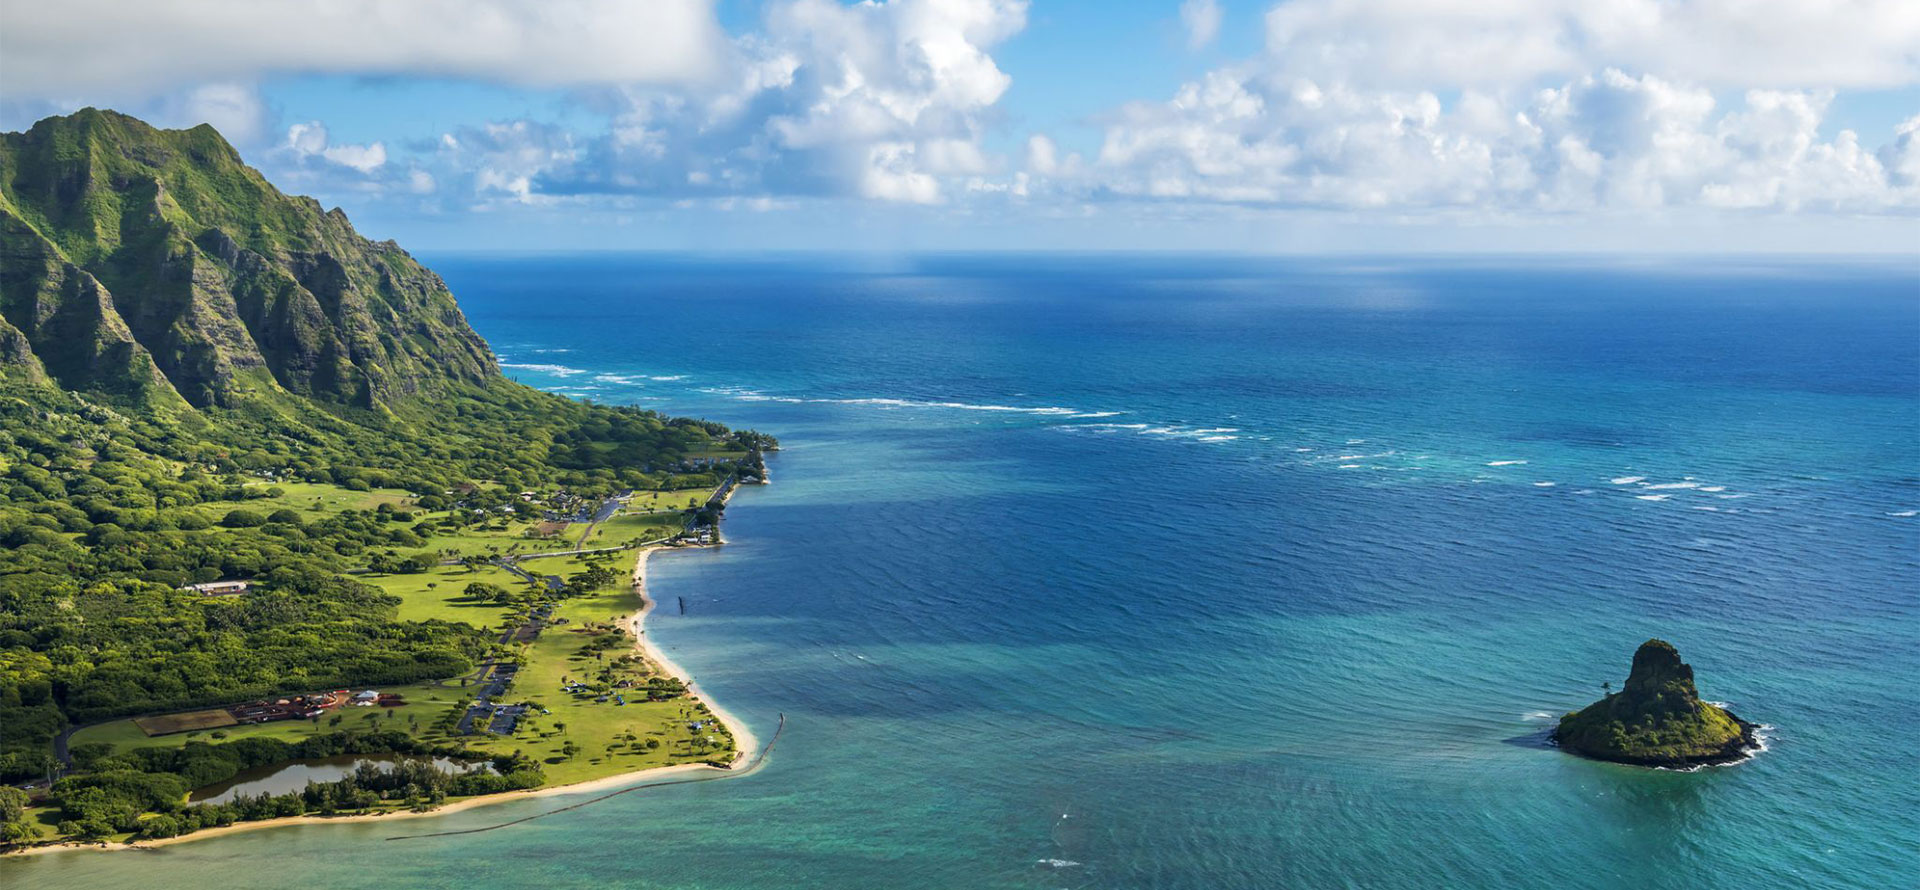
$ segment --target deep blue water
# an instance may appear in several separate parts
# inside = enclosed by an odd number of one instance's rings
[[[707,417],[781,436],[772,485],[735,498],[726,549],[656,559],[654,592],[688,599],[689,615],[656,615],[651,632],[765,738],[784,712],[788,726],[766,770],[736,781],[645,791],[500,832],[389,844],[380,825],[264,831],[133,855],[62,854],[0,865],[23,885],[189,887],[272,856],[276,867],[245,872],[255,887],[1042,888],[1701,888],[1911,886],[1920,856],[1920,263],[1345,260],[957,256],[890,259],[600,257],[430,257],[517,379],[576,396]],[[1672,640],[1697,670],[1703,694],[1771,727],[1769,751],[1735,767],[1676,774],[1579,761],[1542,745],[1553,716],[1594,699],[1648,636]],[[445,816],[446,828],[475,827],[551,808],[553,799]]]

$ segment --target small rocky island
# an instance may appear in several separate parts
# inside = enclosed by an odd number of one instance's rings
[[[1674,645],[1654,638],[1641,645],[1634,655],[1630,675],[1623,689],[1562,718],[1552,737],[1563,750],[1594,759],[1643,766],[1677,768],[1729,763],[1743,759],[1757,746],[1756,727],[1722,708],[1700,701],[1695,688],[1692,668],[1682,661]]]

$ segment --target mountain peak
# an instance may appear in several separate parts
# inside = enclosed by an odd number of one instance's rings
[[[323,210],[315,199],[281,194],[210,125],[166,131],[111,110],[89,108],[40,121],[24,133],[0,133],[0,316],[18,334],[0,354],[0,375],[38,368],[63,388],[145,404],[182,399],[199,408],[294,396],[355,407],[394,406],[447,385],[485,384],[498,378],[497,364],[483,341],[471,330],[443,282],[395,244],[360,237],[341,209]]]
[[[1692,668],[1682,661],[1676,648],[1671,644],[1659,639],[1650,639],[1636,650],[1623,694],[1635,699],[1648,701],[1673,710],[1690,710],[1690,705],[1698,702]]]

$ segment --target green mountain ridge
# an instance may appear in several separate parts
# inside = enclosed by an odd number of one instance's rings
[[[638,408],[581,403],[508,380],[442,280],[395,244],[360,237],[342,212],[276,190],[210,127],[161,131],[126,115],[89,109],[0,136],[0,783],[47,777],[59,768],[53,742],[62,729],[111,717],[213,706],[299,690],[406,683],[466,674],[487,652],[496,632],[441,617],[402,617],[400,597],[363,582],[371,570],[437,566],[470,532],[545,503],[602,504],[622,491],[712,489],[733,478],[760,478],[772,437]],[[222,579],[248,579],[244,596],[200,597],[186,585]],[[356,497],[382,491],[384,511]]]
[[[61,387],[144,407],[231,407],[248,400],[272,402],[289,393],[326,404],[392,409],[455,383],[484,386],[500,378],[497,363],[483,340],[469,327],[444,282],[392,242],[374,242],[358,234],[340,210],[324,211],[316,200],[280,193],[209,126],[163,131],[116,112],[90,109],[41,121],[25,132],[0,136],[0,374],[57,382]]]

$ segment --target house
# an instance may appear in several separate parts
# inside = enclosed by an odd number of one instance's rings
[[[250,588],[250,580],[229,580],[190,585],[180,590],[196,592],[203,596],[233,596],[246,593]]]

